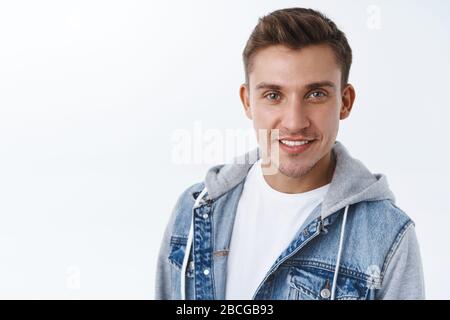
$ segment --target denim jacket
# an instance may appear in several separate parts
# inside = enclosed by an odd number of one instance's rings
[[[335,141],[332,151],[337,163],[329,189],[322,202],[311,213],[290,244],[277,258],[254,294],[253,299],[286,299],[295,300],[310,299],[321,300],[336,299],[340,300],[393,299],[421,299],[425,298],[422,264],[413,222],[395,203],[395,198],[388,186],[386,175],[373,174],[358,159],[352,158],[341,142]],[[208,170],[204,181],[194,184],[182,193],[173,210],[163,237],[157,263],[155,299],[194,299],[198,300],[225,299],[228,254],[236,211],[247,173],[260,156],[260,152],[257,148],[236,159],[233,163],[215,166]]]

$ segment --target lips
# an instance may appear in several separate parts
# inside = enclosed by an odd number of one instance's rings
[[[306,144],[310,141],[306,140],[292,140],[280,139],[280,142],[286,145],[291,146],[297,146]]]
[[[315,140],[299,139],[279,139],[279,144],[281,149],[290,154],[299,154],[304,152],[308,150],[310,146],[314,143]]]

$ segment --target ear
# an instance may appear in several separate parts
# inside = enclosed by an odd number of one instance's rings
[[[340,113],[340,120],[346,119],[350,114],[355,98],[355,91],[354,87],[350,84],[347,84],[344,88],[342,92],[342,99]]]
[[[250,104],[249,95],[250,92],[248,87],[245,83],[240,85],[239,92],[240,98],[244,108],[244,111],[248,119],[252,120],[252,116]]]

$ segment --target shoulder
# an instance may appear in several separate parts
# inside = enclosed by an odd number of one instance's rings
[[[188,187],[179,195],[175,205],[172,211],[169,224],[172,234],[181,235],[187,235],[189,231],[190,224],[192,216],[192,209],[195,203],[195,199],[205,186],[204,182],[198,182],[193,184]]]
[[[414,223],[410,217],[400,208],[396,204],[389,200],[378,200],[376,201],[365,201],[352,205],[356,214],[353,215],[353,219],[360,224],[365,224],[375,231],[379,231],[383,230],[387,231],[395,229],[399,231],[411,224],[414,225]]]
[[[203,189],[205,185],[204,182],[198,182],[191,185],[184,190],[178,197],[175,207],[175,211],[178,210],[182,209],[186,207],[190,207],[191,209],[195,202],[195,199],[197,196]]]
[[[357,252],[362,265],[370,265],[375,264],[379,266],[380,270],[384,270],[386,265],[407,232],[414,227],[414,223],[408,215],[401,209],[389,200],[378,200],[376,201],[364,201],[350,206],[346,230],[349,241],[347,244],[350,251]]]

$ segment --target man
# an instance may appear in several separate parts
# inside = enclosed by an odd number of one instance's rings
[[[266,133],[258,136],[258,148],[244,155],[242,159],[231,164],[215,166],[208,171],[204,181],[193,185],[181,195],[173,211],[161,245],[156,276],[156,299],[424,299],[424,287],[421,259],[413,222],[396,204],[384,174],[372,174],[359,160],[352,158],[346,148],[336,140],[340,121],[349,117],[355,97],[355,89],[348,82],[352,53],[344,33],[331,21],[319,12],[310,9],[290,8],[276,11],[260,19],[249,39],[243,53],[246,81],[239,89],[246,116],[252,120],[256,131]],[[268,172],[265,153],[269,154],[275,172]]]

